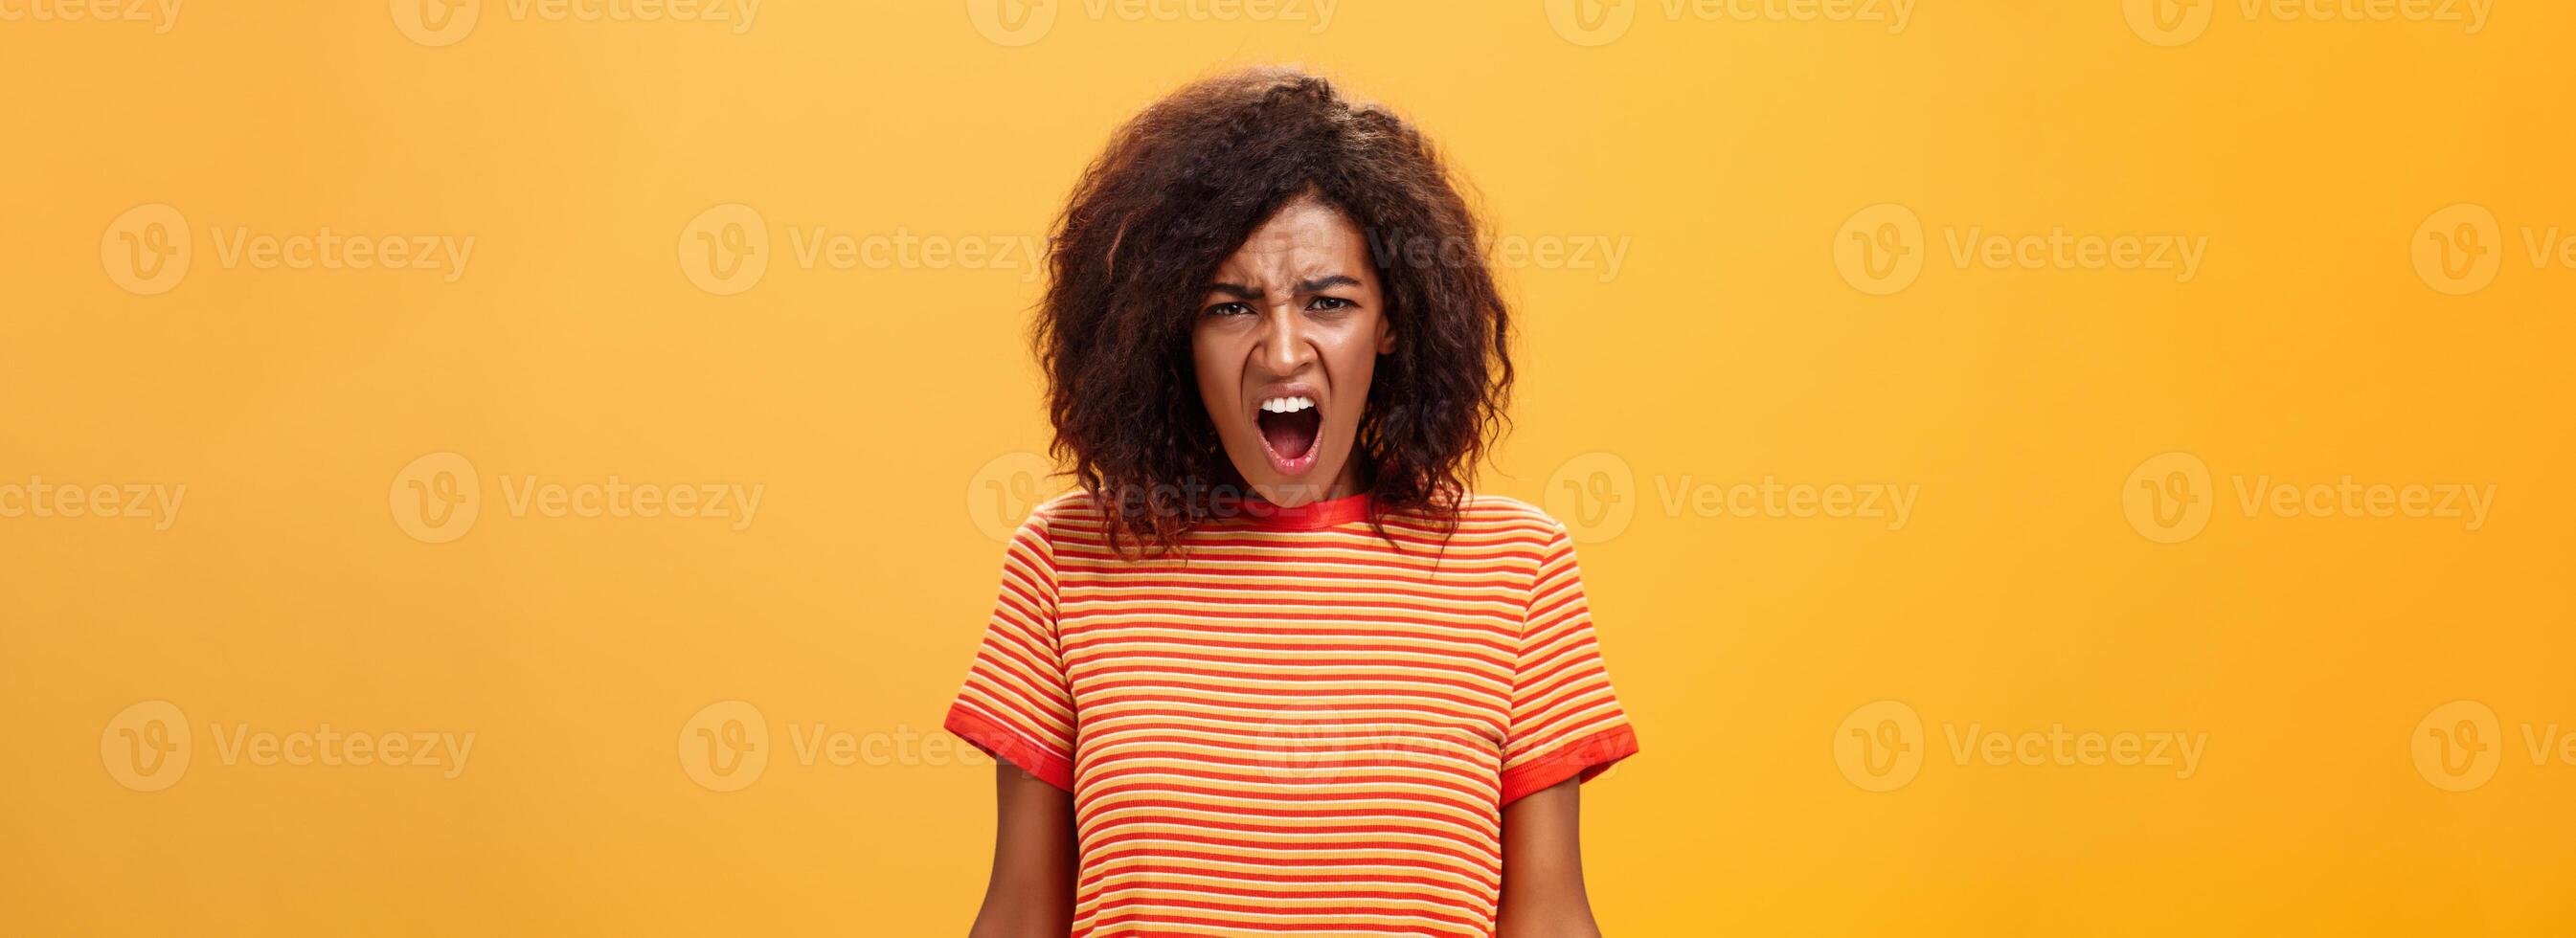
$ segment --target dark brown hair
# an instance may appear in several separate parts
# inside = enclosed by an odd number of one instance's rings
[[[1162,554],[1183,533],[1222,511],[1223,494],[1240,485],[1197,390],[1190,349],[1194,318],[1208,278],[1275,210],[1300,197],[1314,197],[1344,213],[1366,236],[1396,343],[1378,363],[1352,453],[1371,497],[1373,525],[1396,512],[1424,515],[1445,530],[1454,529],[1457,508],[1481,456],[1501,431],[1513,372],[1508,352],[1509,313],[1485,262],[1478,221],[1431,142],[1383,106],[1347,102],[1326,79],[1288,68],[1260,68],[1207,78],[1181,88],[1129,120],[1081,176],[1052,232],[1047,285],[1032,336],[1048,382],[1054,454],[1109,518],[1108,541]]]

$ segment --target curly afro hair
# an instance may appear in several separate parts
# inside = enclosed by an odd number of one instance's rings
[[[1378,363],[1352,453],[1371,498],[1372,526],[1383,536],[1386,516],[1405,512],[1450,532],[1477,463],[1502,431],[1513,372],[1508,350],[1509,312],[1486,264],[1479,221],[1433,146],[1416,128],[1380,105],[1348,102],[1324,77],[1275,66],[1226,74],[1190,83],[1128,120],[1081,176],[1054,228],[1033,340],[1047,378],[1053,454],[1108,517],[1108,540],[1120,552],[1164,554],[1188,531],[1225,511],[1223,492],[1242,490],[1195,386],[1190,342],[1195,312],[1208,278],[1276,209],[1297,198],[1317,198],[1345,214],[1366,236],[1397,343]]]

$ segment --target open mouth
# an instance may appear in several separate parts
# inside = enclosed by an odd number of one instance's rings
[[[1321,413],[1312,397],[1297,395],[1263,399],[1255,416],[1256,424],[1273,468],[1284,475],[1296,475],[1312,467],[1315,461],[1321,423]]]

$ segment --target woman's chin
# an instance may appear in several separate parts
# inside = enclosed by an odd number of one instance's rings
[[[1293,477],[1276,476],[1252,482],[1251,486],[1255,494],[1268,504],[1284,508],[1293,508],[1323,500],[1327,497],[1330,486],[1325,480],[1331,476],[1310,474]]]

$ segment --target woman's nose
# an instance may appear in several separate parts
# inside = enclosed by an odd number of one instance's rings
[[[1304,333],[1305,321],[1292,307],[1274,307],[1265,314],[1265,327],[1259,354],[1261,364],[1271,372],[1283,376],[1293,374],[1313,360],[1313,349]]]

